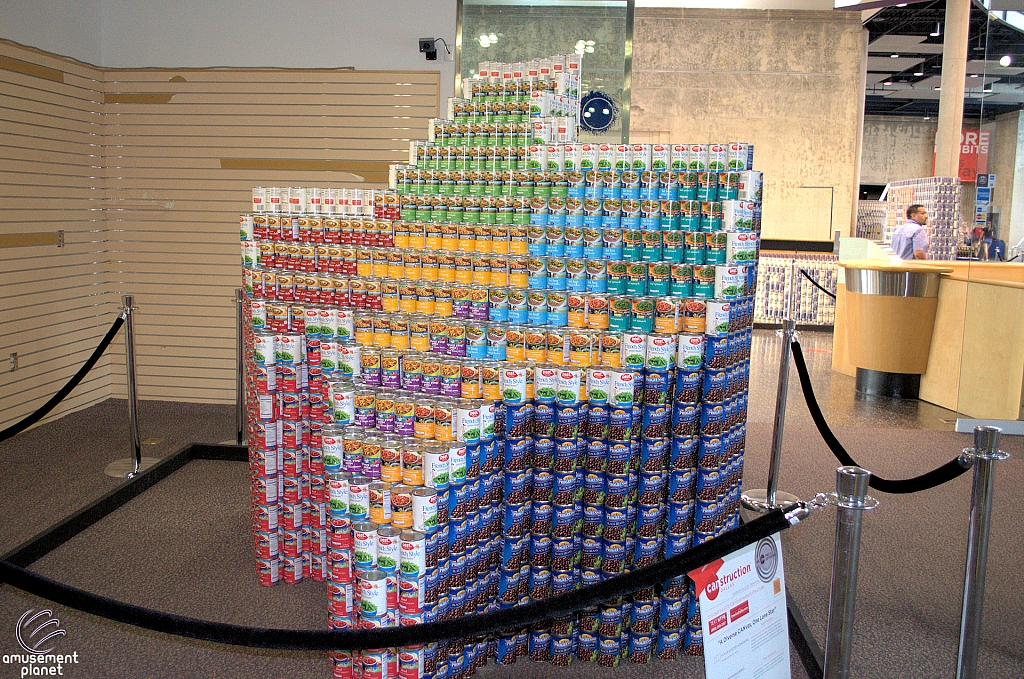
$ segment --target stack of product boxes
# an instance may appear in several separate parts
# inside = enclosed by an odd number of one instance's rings
[[[805,271],[824,288],[834,294],[837,287],[838,257],[833,254],[761,252],[759,259],[757,289],[754,318],[755,323],[779,324],[785,319],[787,302],[790,306],[793,320],[802,325],[833,326],[835,321],[835,300],[817,287],[801,274],[801,270]]]
[[[918,179],[906,180],[891,183],[886,194],[886,219],[882,235],[884,243],[889,244],[896,229],[906,222],[906,209],[913,204],[923,205],[928,213],[928,231],[929,243],[927,258],[931,260],[953,260],[956,256],[956,249],[962,239],[960,224],[961,183],[958,177],[927,177]]]
[[[244,283],[248,295],[249,437],[253,474],[253,515],[261,582],[294,581],[306,577],[329,580],[329,625],[337,629],[397,626],[460,617],[554,596],[670,557],[736,526],[746,430],[746,401],[760,206],[760,179],[747,144],[573,146],[552,141],[544,165],[528,170],[395,167],[395,190],[376,194],[373,214],[344,214],[310,202],[283,211],[260,199],[242,220]],[[351,677],[358,671],[420,679],[470,676],[489,659],[507,665],[524,656],[565,666],[575,659],[609,665],[703,653],[699,613],[689,580],[682,576],[664,584],[571,616],[487,637],[414,647],[332,653],[334,677]],[[434,138],[420,157],[463,162]]]

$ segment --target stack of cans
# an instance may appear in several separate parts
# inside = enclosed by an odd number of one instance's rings
[[[326,579],[327,524],[321,446],[324,411],[318,387],[311,392],[305,356],[306,344],[300,333],[265,334],[252,324],[251,307],[247,305],[245,360],[248,376],[246,395],[247,413],[247,439],[249,448],[253,537],[260,583],[269,586],[279,582],[296,583],[308,577],[318,581]]]
[[[746,430],[746,400],[762,183],[748,144],[578,144],[561,126],[573,118],[561,98],[573,96],[578,62],[552,58],[517,76],[516,65],[489,64],[450,108],[450,120],[431,121],[430,141],[413,145],[413,165],[394,168],[392,191],[370,193],[336,189],[253,189],[253,213],[241,217],[246,318],[247,397],[254,540],[261,583],[328,580],[328,622],[332,629],[380,628],[448,620],[556,596],[655,563],[730,530],[737,522]],[[463,679],[491,659],[506,666],[522,656],[560,666],[582,661],[608,666],[703,653],[699,610],[689,579],[682,577],[572,615],[482,637],[414,647],[331,653],[334,676]]]

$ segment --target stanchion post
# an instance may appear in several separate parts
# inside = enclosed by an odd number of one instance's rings
[[[136,368],[134,322],[134,295],[122,295],[124,317],[127,390],[133,469],[125,474],[126,478],[130,478],[138,474],[142,468],[141,441],[138,418],[137,381]]]
[[[977,675],[977,666],[983,610],[987,557],[994,486],[994,462],[1010,456],[998,449],[1001,428],[989,426],[977,426],[974,430],[974,447],[965,449],[961,456],[961,464],[974,467],[969,530],[956,675],[957,679],[975,679]]]
[[[782,332],[782,351],[779,374],[769,470],[767,484],[767,503],[774,507],[777,503],[777,497],[787,403],[792,344],[795,333],[795,320],[792,319],[791,314],[787,314]]]
[[[778,491],[788,393],[788,389],[792,352],[792,345],[796,335],[796,323],[792,309],[792,292],[796,282],[794,277],[789,292],[785,295],[783,327],[781,331],[782,345],[769,467],[767,488],[747,491],[742,496],[743,506],[753,511],[763,513],[779,507],[788,506],[800,500],[795,495]],[[797,275],[795,261],[791,267],[791,276]]]
[[[243,445],[245,441],[245,377],[243,308],[244,300],[243,290],[239,287],[236,291],[236,356],[237,360],[236,373],[236,445]]]
[[[849,679],[850,672],[860,545],[863,511],[877,507],[877,501],[867,495],[871,473],[861,468],[843,466],[836,470],[836,494],[831,499],[837,508],[836,529],[825,653],[824,679]]]

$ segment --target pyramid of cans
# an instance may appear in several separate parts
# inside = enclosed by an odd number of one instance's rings
[[[747,380],[760,213],[760,181],[749,144],[618,145],[562,143],[541,123],[544,144],[511,145],[503,135],[516,116],[542,118],[549,108],[509,108],[509,91],[522,95],[521,78],[509,89],[501,64],[468,85],[469,98],[452,102],[453,120],[431,122],[431,141],[413,146],[417,164],[393,167],[393,189],[363,194],[355,207],[334,189],[254,188],[252,213],[241,217],[246,315],[246,360],[254,538],[261,584],[327,579],[329,626],[338,629],[402,626],[502,609],[567,592],[675,555],[736,526],[745,441]],[[478,638],[412,647],[331,653],[334,676],[464,677],[486,663],[511,664],[522,656],[559,665],[585,660],[607,666],[703,652],[699,613],[689,580],[683,577],[573,615]],[[493,154],[450,153],[465,121],[469,130],[483,129]]]

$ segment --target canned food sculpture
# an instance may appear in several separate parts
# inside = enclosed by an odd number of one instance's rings
[[[432,122],[429,142],[415,145],[417,164],[395,168],[395,191],[359,194],[360,208],[339,210],[335,189],[253,189],[254,213],[242,216],[248,420],[254,542],[260,583],[327,580],[329,624],[334,629],[389,627],[473,615],[556,595],[658,562],[737,526],[746,432],[747,387],[760,210],[760,183],[748,144],[611,145],[553,141],[519,159],[517,130],[532,119],[495,105],[530,98],[540,81],[558,91],[579,67],[569,56],[536,62],[544,78],[513,77],[516,65],[488,64],[487,76],[471,80],[472,98],[456,101],[455,120]],[[584,660],[606,666],[703,653],[699,613],[689,580],[684,576],[564,618],[488,637],[404,648],[332,653],[333,676],[464,677],[485,663],[512,664],[521,656],[558,665]],[[487,115],[466,113],[479,102]]]

